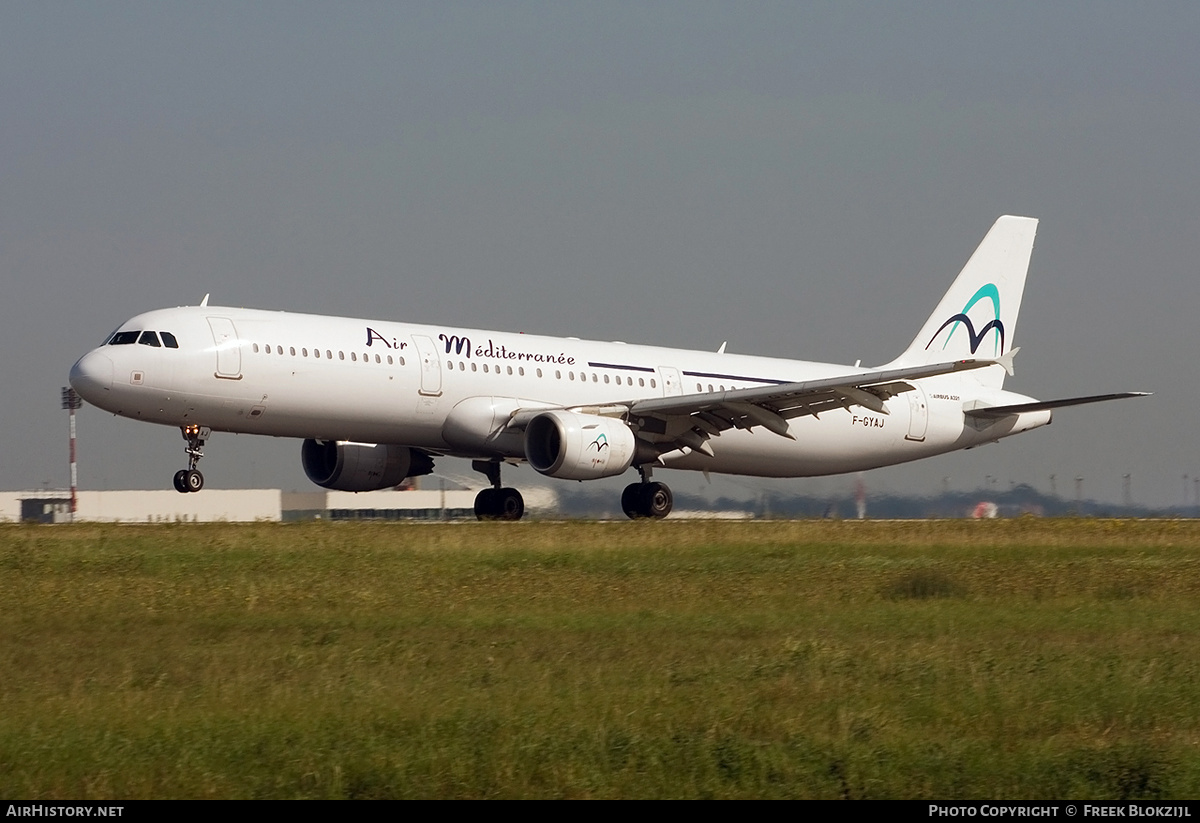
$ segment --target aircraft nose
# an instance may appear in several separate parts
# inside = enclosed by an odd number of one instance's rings
[[[112,360],[106,355],[97,350],[93,350],[79,359],[71,369],[69,377],[70,384],[80,396],[96,405],[101,405],[103,397],[110,391],[113,381],[114,368]]]

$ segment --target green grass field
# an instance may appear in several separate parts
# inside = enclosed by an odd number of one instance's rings
[[[990,522],[639,522],[619,523],[0,526],[0,798],[765,797],[999,799],[1200,797],[1200,523],[1022,519]]]

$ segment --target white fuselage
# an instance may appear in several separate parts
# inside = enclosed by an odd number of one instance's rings
[[[117,330],[168,332],[179,346],[133,343],[103,345],[83,356],[72,371],[72,385],[91,403],[121,416],[173,426],[200,425],[214,430],[285,437],[395,444],[461,457],[523,459],[518,439],[499,439],[482,445],[487,426],[502,427],[515,409],[599,407],[641,398],[701,394],[834,377],[847,372],[847,367],[801,361],[458,328],[209,306],[155,310],[132,318]],[[759,476],[798,477],[855,471],[918,459],[991,441],[1049,423],[1050,411],[1025,412],[985,426],[974,425],[963,413],[976,405],[1016,404],[1030,400],[957,375],[913,380],[915,388],[885,401],[886,414],[855,405],[789,420],[790,440],[763,429],[725,431],[711,440],[712,457],[685,449],[663,456],[667,467]]]

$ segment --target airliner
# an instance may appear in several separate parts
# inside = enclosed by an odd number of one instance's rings
[[[970,448],[1047,425],[1055,408],[1142,395],[1138,391],[1040,402],[1001,388],[1013,368],[1013,338],[1037,225],[1032,217],[999,217],[908,348],[892,362],[871,369],[728,353],[725,346],[706,352],[453,327],[222,307],[207,304],[149,311],[129,319],[72,367],[69,382],[83,399],[118,416],[180,428],[189,465],[175,473],[174,486],[180,492],[200,492],[205,481],[197,466],[212,431],[299,438],[305,474],[319,487],[349,491],[383,490],[430,472],[441,457],[467,458],[489,483],[475,499],[479,519],[519,520],[525,511],[521,493],[501,483],[501,466],[526,462],[546,477],[583,481],[637,471],[640,479],[623,490],[621,506],[630,518],[666,518],[674,505],[670,488],[651,476],[659,468],[769,477],[800,477],[855,472]]]

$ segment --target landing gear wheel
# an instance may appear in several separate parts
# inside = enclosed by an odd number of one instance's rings
[[[207,427],[192,424],[181,427],[181,433],[187,444],[185,451],[188,456],[188,469],[180,470],[174,475],[173,484],[176,490],[182,493],[197,492],[204,487],[204,476],[196,469],[196,465],[203,455],[203,446],[212,431]]]
[[[657,519],[665,518],[671,511],[673,507],[673,496],[668,486],[660,482],[652,482],[643,485],[640,494],[640,512],[642,516]]]
[[[626,516],[632,519],[636,519],[640,516],[640,497],[643,484],[639,483],[633,483],[624,488],[621,498],[621,507]]]
[[[502,520],[511,521],[516,521],[522,518],[524,511],[523,497],[518,490],[509,488],[498,489],[497,502],[497,517]]]
[[[665,518],[673,509],[673,497],[668,485],[658,482],[633,483],[624,489],[621,501],[623,511],[631,519],[647,518],[660,519]]]
[[[497,490],[491,488],[487,488],[480,491],[477,495],[474,504],[475,514],[478,520],[489,520],[495,518]]]
[[[523,497],[518,490],[510,488],[490,488],[479,491],[475,501],[475,513],[478,520],[497,520],[516,521],[522,518],[524,511]]]
[[[183,482],[187,492],[198,492],[204,487],[204,479],[202,474],[199,470],[192,469],[184,472]]]
[[[474,507],[477,520],[499,520],[516,521],[521,519],[524,513],[524,503],[522,495],[515,488],[501,488],[500,465],[499,460],[475,460],[471,463],[473,469],[485,475],[493,487],[481,490],[476,496]]]

